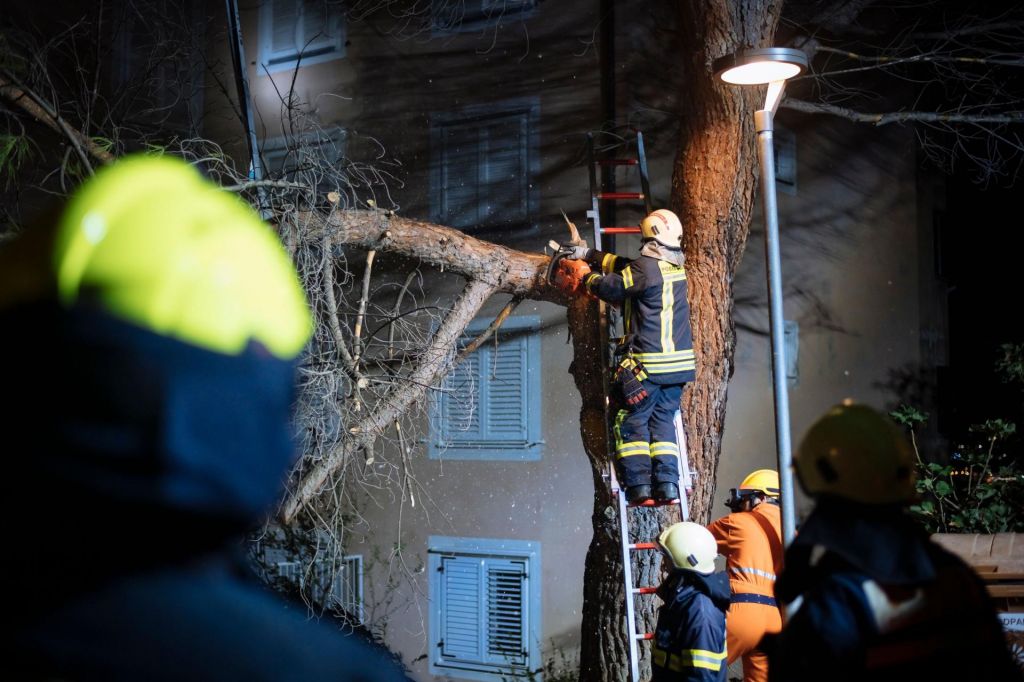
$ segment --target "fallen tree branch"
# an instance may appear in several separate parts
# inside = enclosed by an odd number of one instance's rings
[[[452,351],[466,326],[496,289],[491,283],[471,279],[431,340],[423,359],[406,380],[396,384],[381,400],[378,407],[357,423],[348,429],[348,435],[322,460],[306,473],[286,499],[281,509],[280,518],[283,524],[291,523],[300,511],[322,491],[333,473],[358,451],[371,447],[378,436],[412,404],[423,396],[429,386],[435,385],[450,368],[454,360]]]
[[[40,122],[66,137],[75,149],[87,169],[92,173],[92,166],[86,153],[104,164],[112,163],[115,159],[114,155],[100,146],[93,140],[72,127],[57,113],[55,109],[38,95],[30,90],[16,85],[4,76],[0,76],[0,96],[17,106]]]

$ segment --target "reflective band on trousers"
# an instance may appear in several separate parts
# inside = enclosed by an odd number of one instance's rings
[[[721,670],[723,661],[727,658],[726,648],[720,653],[698,649],[684,650],[676,654],[669,654],[660,648],[654,647],[652,653],[652,660],[654,665],[678,672],[686,668],[702,668],[714,671]]]
[[[759,576],[772,581],[776,581],[776,575],[772,573],[755,568],[741,567],[735,566],[730,568],[730,570],[739,573]]]

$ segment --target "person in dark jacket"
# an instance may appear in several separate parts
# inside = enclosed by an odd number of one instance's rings
[[[903,435],[885,416],[866,406],[847,403],[832,408],[808,430],[793,461],[803,489],[817,500],[815,507],[786,552],[783,571],[776,584],[776,597],[789,607],[781,634],[763,643],[769,652],[769,680],[793,682],[827,679],[834,681],[976,680],[988,682],[1023,679],[1010,657],[1003,632],[982,581],[963,561],[932,542],[920,526],[904,513],[903,506],[914,498],[914,457]]]
[[[290,606],[257,581],[241,557],[241,537],[275,505],[295,456],[290,425],[297,359],[311,334],[311,317],[296,271],[275,235],[246,204],[213,185],[181,159],[137,156],[102,169],[76,191],[58,218],[25,231],[0,250],[0,362],[9,404],[0,417],[8,457],[3,496],[9,555],[5,584],[7,628],[2,664],[10,679],[133,680],[405,680],[404,672],[381,650],[308,618],[304,607]]]
[[[659,208],[641,221],[642,248],[639,258],[629,259],[579,246],[569,257],[585,261],[600,272],[572,269],[581,279],[581,287],[573,287],[573,277],[568,278],[569,288],[588,292],[609,303],[622,304],[625,336],[619,350],[622,358],[615,377],[625,403],[615,418],[616,455],[629,503],[640,503],[651,498],[662,502],[678,499],[680,449],[674,424],[684,384],[694,380],[696,368],[687,295],[687,278],[682,247],[682,227],[677,215]]]
[[[657,592],[664,603],[659,612],[652,650],[653,682],[725,682],[727,677],[726,616],[730,601],[729,577],[723,572],[714,573],[717,546],[715,539],[705,527],[691,522],[680,522],[668,527],[659,535],[658,544],[669,572]]]

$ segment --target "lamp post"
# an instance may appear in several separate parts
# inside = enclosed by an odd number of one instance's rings
[[[788,393],[786,377],[782,280],[775,184],[775,163],[773,147],[773,118],[783,93],[786,80],[799,74],[807,68],[807,57],[801,50],[774,47],[746,50],[717,59],[713,66],[716,75],[727,83],[739,85],[768,85],[764,107],[754,113],[757,132],[765,226],[765,250],[768,291],[775,423],[783,539],[787,547],[795,536],[795,519]]]

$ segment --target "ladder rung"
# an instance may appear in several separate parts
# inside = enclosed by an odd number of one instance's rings
[[[606,166],[613,166],[638,165],[638,159],[632,158],[625,159],[621,158],[617,158],[613,159],[599,159],[596,161],[597,165]]]
[[[657,593],[658,589],[657,587],[641,587],[637,588],[634,588],[633,591],[636,594],[653,594]]]
[[[602,233],[617,234],[639,234],[642,228],[638,227],[609,227],[600,229]]]
[[[645,198],[642,192],[597,192],[597,199],[618,200],[639,200]]]
[[[657,544],[652,542],[643,542],[639,543],[630,544],[628,548],[635,550],[653,550],[658,549]]]
[[[654,639],[654,633],[639,633],[635,635],[635,639],[640,640],[650,640]]]

